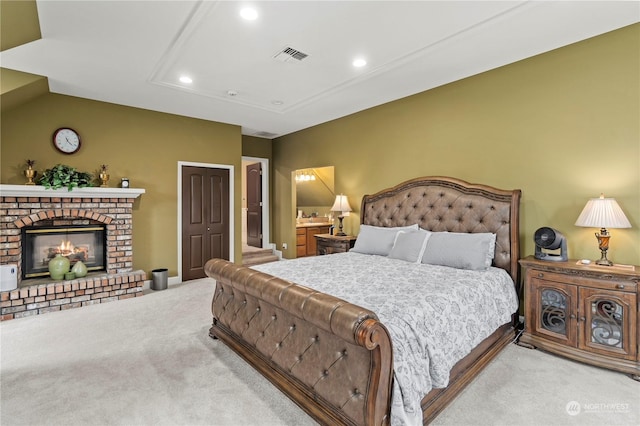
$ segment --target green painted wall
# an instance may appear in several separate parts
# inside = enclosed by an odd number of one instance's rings
[[[335,165],[335,190],[347,195],[355,212],[345,220],[345,231],[357,235],[361,197],[417,176],[444,175],[507,189],[520,188],[523,192],[521,207],[521,238],[523,256],[534,253],[533,234],[541,226],[552,226],[568,236],[569,254],[572,258],[600,258],[593,229],[575,227],[574,223],[588,199],[601,193],[616,198],[632,224],[632,229],[613,229],[609,258],[618,263],[640,264],[640,23],[616,31],[327,123],[276,139],[274,143],[274,240],[280,248],[285,241],[291,247],[283,253],[288,257],[295,257],[294,211],[291,207],[291,171],[300,168]]]
[[[3,68],[0,68],[0,94],[1,98],[0,107],[0,111],[4,112],[21,104],[37,98],[49,92],[48,79],[44,77]]]
[[[4,68],[0,68],[0,95],[3,96],[2,100],[4,101],[4,95],[28,85],[32,84],[38,81],[48,82],[45,77]]]
[[[35,0],[2,0],[0,3],[0,50],[6,50],[24,44],[41,38],[41,35],[38,18],[37,5]]]
[[[41,171],[58,163],[68,164],[80,170],[95,173],[101,164],[108,164],[111,178],[108,186],[117,187],[121,177],[129,177],[131,187],[143,188],[147,191],[134,203],[134,228],[133,232],[134,268],[148,271],[161,267],[168,268],[170,277],[178,274],[178,210],[177,205],[178,161],[235,166],[235,205],[240,206],[242,139],[240,128],[236,126],[72,97],[53,94],[47,94],[2,113],[0,180],[3,184],[23,184],[25,180],[23,173],[26,158],[36,160],[36,169]],[[70,126],[79,132],[82,142],[81,151],[69,156],[58,153],[53,147],[51,137],[54,130],[63,126]],[[241,260],[241,234],[240,209],[235,210],[235,260]]]
[[[242,154],[245,156],[251,157],[272,159],[272,144],[271,140],[257,137],[242,135]]]

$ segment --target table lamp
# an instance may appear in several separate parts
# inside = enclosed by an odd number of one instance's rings
[[[338,216],[339,222],[339,231],[334,235],[341,236],[347,236],[343,231],[343,220],[344,216],[348,216],[352,209],[350,206],[346,196],[341,194],[337,195],[333,206],[331,207],[331,211],[335,211],[339,212]]]
[[[609,245],[610,235],[606,228],[630,228],[631,224],[614,198],[605,198],[602,193],[599,198],[593,198],[589,200],[575,223],[576,226],[601,228],[599,234],[595,233],[601,253],[601,258],[595,262],[597,265],[610,266],[614,265],[607,257],[607,252]]]

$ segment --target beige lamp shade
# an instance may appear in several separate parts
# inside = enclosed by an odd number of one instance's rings
[[[339,231],[335,235],[339,236],[343,236],[347,235],[343,232],[343,216],[349,216],[349,212],[353,211],[350,206],[346,196],[342,194],[337,195],[333,206],[331,207],[331,211],[340,212],[338,216],[339,222]]]
[[[606,198],[602,195],[598,198],[593,198],[589,200],[575,223],[575,226],[599,228],[631,228],[631,224],[618,204],[613,198]]]
[[[336,211],[344,213],[347,213],[352,211],[352,209],[348,201],[347,196],[340,194],[341,195],[337,195],[334,204],[331,208],[331,211]]]

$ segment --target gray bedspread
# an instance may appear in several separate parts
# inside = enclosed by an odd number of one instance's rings
[[[411,263],[386,257],[347,252],[325,256],[309,257],[258,265],[253,268],[343,299],[373,311],[388,329],[393,343],[394,371],[392,406],[392,425],[422,425],[421,399],[433,388],[445,388],[448,384],[450,370],[454,365],[500,326],[510,321],[512,314],[518,309],[518,299],[511,277],[503,269],[491,268],[486,271],[472,271],[433,265]]]

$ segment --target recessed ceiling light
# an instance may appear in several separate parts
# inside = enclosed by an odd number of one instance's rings
[[[238,95],[238,92],[234,90],[228,90],[227,93],[227,95],[233,97]]]
[[[240,14],[243,19],[248,20],[256,20],[258,16],[258,12],[254,9],[249,7],[244,7],[246,8],[241,9]]]
[[[285,103],[281,100],[272,100],[271,102],[272,104],[277,106],[282,105]]]
[[[180,75],[179,81],[186,84],[191,84],[193,80],[189,77],[185,75],[181,76]]]
[[[365,66],[367,64],[366,60],[365,60],[361,58],[356,58],[352,63],[353,66],[358,68],[361,67]]]

